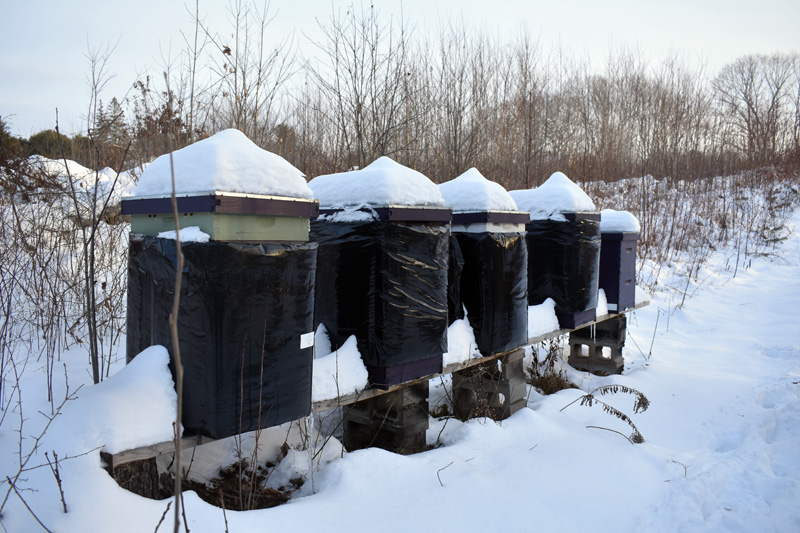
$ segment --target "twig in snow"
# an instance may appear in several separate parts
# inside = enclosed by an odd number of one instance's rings
[[[20,373],[17,368],[17,365],[12,358],[10,361],[15,372],[17,400],[17,409],[19,414],[20,420],[18,432],[19,436],[17,453],[19,458],[19,468],[13,477],[13,482],[7,477],[9,481],[10,487],[0,504],[0,515],[6,504],[12,489],[16,492],[14,484],[19,480],[20,476],[25,469],[28,463],[38,449],[39,444],[52,423],[61,412],[67,401],[74,399],[77,393],[82,388],[82,384],[75,392],[70,393],[69,382],[66,376],[66,364],[65,367],[65,374],[66,388],[64,400],[57,406],[52,416],[45,416],[47,421],[39,435],[33,438],[33,443],[30,450],[27,454],[23,455],[23,428],[25,420],[22,407],[22,397],[21,388],[18,386],[20,381]]]
[[[185,533],[190,533],[190,530],[188,526],[188,521],[185,512],[185,504],[184,499],[182,491],[180,494],[181,508],[181,512],[184,524],[185,529]]]
[[[441,486],[443,487],[443,484],[441,478],[440,479],[439,473],[453,464],[452,460],[449,464],[442,468],[438,470],[437,471],[437,477]]]
[[[634,444],[634,441],[630,438],[624,434],[616,430],[611,429],[609,428],[597,426],[585,426],[588,428],[599,429],[609,431],[615,433],[616,433],[622,436],[632,444]]]
[[[153,533],[157,533],[161,525],[165,519],[168,512],[172,504],[172,500],[169,500],[167,506],[158,523]]]
[[[57,484],[59,490],[63,508],[65,515],[68,511],[62,486],[62,482],[59,474],[58,463],[58,457],[55,451],[53,451],[55,466],[51,463],[47,452],[45,452],[45,456],[48,464],[56,480]]]
[[[629,330],[626,333],[626,337],[631,339],[638,350],[639,350],[641,355],[646,359],[644,360],[648,360],[648,356],[646,356],[638,345],[638,344],[635,340],[635,339],[631,334]]]
[[[687,477],[688,469],[687,465],[684,464],[678,461],[672,460],[670,461],[672,462],[681,465],[684,469],[684,478],[686,478]]]
[[[54,533],[44,525],[28,504],[22,496],[18,491],[16,487],[10,478],[6,475],[6,479],[10,485],[14,492],[19,498],[27,509],[37,522],[43,529],[49,533]]]
[[[62,463],[67,460],[69,460],[88,455],[98,450],[102,449],[105,445],[101,445],[82,453],[74,455],[69,455],[64,457],[60,460]],[[44,463],[34,466],[21,469],[20,472],[22,473],[35,470],[48,465]]]
[[[447,417],[439,433],[438,433],[436,441],[437,445],[441,443],[440,439],[443,432],[448,422],[451,417]]]
[[[225,526],[225,533],[229,533],[228,523],[227,520],[226,511],[224,503],[224,495],[222,490],[220,489],[219,491],[220,505],[222,509]]]
[[[341,416],[339,420],[335,426],[331,430],[329,435],[325,439],[321,447],[318,448],[312,458],[312,460],[316,459],[318,455],[322,452],[324,448],[327,444],[334,436],[336,432],[343,424],[344,416]],[[339,404],[336,408],[342,410],[349,407],[348,412],[352,410],[354,405],[358,402],[362,393],[367,389],[363,389],[358,391],[354,402],[348,406],[343,406]],[[337,397],[337,403],[340,402],[341,397]],[[342,458],[344,453],[344,447],[342,450]]]
[[[657,318],[655,324],[654,331],[648,355],[646,358],[649,362],[649,359],[652,355],[652,350],[654,343],[655,338],[657,331],[658,322],[660,317],[661,310],[660,308],[658,309]]]
[[[374,436],[370,442],[367,447],[372,447],[380,432],[387,420],[390,414],[392,409],[396,403],[394,398],[388,407],[379,427],[378,428]]]
[[[176,235],[175,241],[177,262],[176,267],[173,306],[168,319],[171,335],[175,373],[175,381],[177,397],[177,409],[176,419],[173,425],[174,433],[176,474],[174,483],[175,499],[174,533],[179,533],[179,512],[183,514],[182,504],[181,477],[181,460],[180,433],[182,425],[183,376],[178,329],[178,317],[184,260],[181,246],[179,220],[177,205],[174,160],[172,148],[172,137],[173,133],[171,126],[167,138],[168,144],[172,192],[171,197]],[[167,75],[164,73],[167,86],[168,102],[168,109],[172,111],[172,96]],[[188,525],[185,530],[188,532]]]

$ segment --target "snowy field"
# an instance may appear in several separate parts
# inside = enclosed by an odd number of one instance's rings
[[[757,257],[734,277],[729,260],[736,250],[717,251],[685,289],[691,295],[679,309],[680,295],[657,291],[651,305],[629,316],[624,375],[603,378],[563,368],[580,387],[544,397],[530,390],[528,408],[499,423],[484,418],[465,422],[432,419],[427,441],[439,447],[413,456],[400,456],[377,448],[345,453],[331,441],[308,473],[308,452],[292,449],[276,471],[275,480],[305,474],[307,481],[288,504],[266,510],[227,513],[200,500],[193,492],[185,492],[186,519],[192,532],[246,531],[580,531],[800,531],[800,237],[800,213],[789,221],[793,232],[773,257]],[[117,362],[115,376],[92,387],[84,350],[72,350],[61,355],[68,370],[70,393],[76,396],[47,430],[16,482],[20,495],[11,492],[2,517],[2,529],[10,532],[43,531],[33,514],[51,531],[154,531],[169,502],[143,499],[120,488],[102,468],[97,448],[120,449],[137,443],[142,435],[169,435],[173,407],[160,412],[159,405],[173,398],[164,353],[157,352],[127,368]],[[19,395],[24,411],[13,401],[0,427],[0,475],[14,477],[19,469],[19,425],[23,419],[23,460],[47,421],[41,413],[50,413],[44,370],[31,360],[21,378]],[[642,392],[651,401],[649,410],[633,415],[633,396],[621,394],[601,397],[631,417],[646,441],[635,445],[606,428],[629,434],[629,428],[597,406],[565,405],[599,386],[616,382]],[[45,457],[57,452],[67,514],[63,509],[58,487]],[[56,406],[66,390],[61,367],[54,378]],[[227,442],[206,453],[210,457],[231,456],[233,446]],[[158,531],[172,530],[171,510]],[[438,383],[431,383],[432,397],[443,394]],[[673,285],[686,286],[686,277]]]

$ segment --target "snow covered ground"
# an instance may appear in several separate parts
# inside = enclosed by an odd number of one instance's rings
[[[675,293],[657,292],[651,305],[630,316],[624,375],[600,378],[563,367],[582,390],[571,389],[544,397],[531,390],[527,407],[502,423],[479,418],[464,424],[452,419],[432,420],[427,441],[439,447],[414,456],[400,456],[377,448],[342,454],[333,441],[291,502],[272,509],[227,513],[200,500],[193,492],[185,493],[186,515],[191,532],[220,531],[232,531],[493,531],[504,530],[529,531],[800,531],[800,274],[800,213],[790,220],[793,231],[774,257],[757,257],[734,277],[727,260],[736,250],[717,251],[685,290],[691,295],[680,309]],[[11,532],[42,530],[21,500],[51,531],[154,531],[169,502],[147,500],[120,489],[102,468],[96,447],[126,442],[134,432],[170,433],[165,418],[153,418],[153,393],[168,398],[162,356],[149,358],[157,387],[139,387],[142,368],[127,368],[99,386],[89,386],[85,351],[73,350],[61,355],[69,373],[69,388],[78,397],[66,403],[62,414],[49,428],[16,483],[21,498],[11,492],[2,516],[2,528]],[[0,430],[0,475],[14,477],[19,468],[19,423],[24,418],[22,456],[26,456],[50,412],[42,364],[30,361],[21,379],[22,416],[15,401],[5,413]],[[628,427],[596,406],[566,405],[596,387],[613,383],[635,388],[650,400],[649,410],[633,415],[633,396],[621,394],[601,397],[630,416],[646,440],[636,446],[614,432],[586,427],[596,426],[628,433]],[[306,451],[292,451],[277,469],[288,477],[308,467]],[[43,454],[57,452],[68,513],[63,510],[58,487]],[[55,379],[56,407],[64,394],[64,379]],[[159,531],[171,530],[171,510]]]

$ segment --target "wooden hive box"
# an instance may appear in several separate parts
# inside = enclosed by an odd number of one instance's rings
[[[179,228],[197,226],[214,241],[275,242],[307,242],[309,238],[309,220],[319,215],[319,201],[286,197],[213,191],[202,193],[183,194],[177,197]],[[131,233],[152,236],[176,229],[171,196],[133,197],[122,200],[122,214],[131,216]]]

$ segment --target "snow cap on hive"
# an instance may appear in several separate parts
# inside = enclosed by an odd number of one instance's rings
[[[593,212],[597,210],[590,197],[564,174],[560,172],[555,172],[539,187],[532,189],[510,191],[509,193],[515,201],[520,210],[530,212],[530,220],[537,220],[551,219],[556,220],[565,220],[562,213]]]
[[[445,204],[437,186],[422,173],[404,166],[384,155],[363,169],[319,176],[309,181],[309,186],[323,208],[341,208],[363,206],[380,206],[397,205],[420,206],[444,206]]]
[[[439,190],[445,202],[454,212],[487,211],[517,211],[517,205],[507,191],[499,184],[485,178],[477,169],[473,167],[454,179],[439,185]]]
[[[610,209],[605,209],[601,211],[600,233],[625,232],[634,232],[639,233],[641,229],[639,221],[634,215],[627,211],[618,211]]]
[[[313,195],[304,178],[304,174],[283,158],[259,147],[238,130],[228,129],[179,150],[173,152],[176,193],[180,194],[213,191],[257,194],[312,199]],[[146,196],[172,194],[170,159],[169,153],[159,157],[149,165],[143,173],[135,192],[136,196]]]

